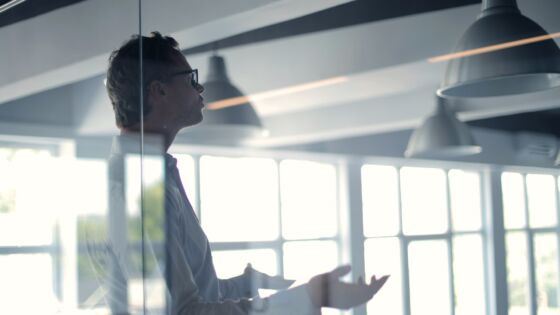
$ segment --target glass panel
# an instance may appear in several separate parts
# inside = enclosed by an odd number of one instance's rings
[[[3,314],[52,314],[58,312],[62,307],[55,293],[53,285],[55,278],[52,259],[49,254],[15,254],[13,255],[0,255],[0,293],[2,297],[2,302],[0,308]]]
[[[173,155],[177,160],[177,164],[182,182],[189,200],[194,209],[197,214],[199,214],[199,209],[197,209],[197,203],[198,205],[197,196],[195,162],[193,157],[189,155],[185,154],[175,154]]]
[[[78,252],[76,256],[77,268],[77,295],[78,305],[84,308],[102,307],[104,303],[103,289],[99,284],[99,279],[87,253],[87,244],[105,241],[108,233],[107,219],[108,213],[108,171],[106,161],[93,159],[82,159],[75,162],[75,172],[85,179],[84,186],[73,191],[73,195],[76,200],[75,204],[79,206],[76,220],[77,228],[76,232],[77,238]]]
[[[278,206],[278,175],[275,161],[269,159],[251,158],[232,158],[204,156],[200,159],[201,192],[201,217],[202,225],[211,242],[255,241],[276,239],[279,233]]]
[[[300,281],[307,280],[313,276],[322,273],[330,271],[338,266],[338,250],[336,242],[332,241],[297,241],[295,242],[289,242],[285,243],[283,248],[284,254],[283,260],[284,264],[284,277],[291,279],[295,279]]]
[[[57,195],[53,190],[59,179],[56,169],[58,165],[48,150],[17,148],[0,148],[0,246],[21,246],[48,245],[53,242],[53,233],[59,206],[50,193]],[[36,176],[41,173],[45,176]]]
[[[529,305],[529,291],[528,268],[527,245],[527,235],[523,232],[510,232],[506,234],[507,273],[508,281],[509,305],[509,314],[516,315],[525,315],[530,314]]]
[[[449,173],[450,195],[451,201],[452,225],[454,230],[459,231],[466,231],[479,230],[482,226],[481,196],[480,177],[478,173],[459,170],[451,170]]]
[[[212,255],[217,275],[221,279],[225,279],[241,275],[249,262],[256,270],[272,275],[278,275],[277,256],[274,250],[270,249],[251,249],[249,250],[235,250],[213,251]]]
[[[420,241],[410,242],[408,250],[409,252],[410,290],[411,315],[423,314],[447,315],[451,310],[449,280],[448,255],[448,249],[445,241],[435,240],[429,241]]]
[[[443,233],[448,230],[448,221],[446,183],[445,174],[442,170],[436,169],[405,167],[401,169],[401,175],[403,223],[403,232],[406,234],[430,234]]]
[[[366,282],[368,282],[372,275],[380,276],[385,275],[391,275],[388,281],[383,287],[367,305],[368,314],[403,314],[402,306],[403,304],[401,280],[402,282],[401,268],[402,264],[400,252],[400,243],[398,238],[380,238],[378,239],[369,239],[365,241],[364,248],[365,264]]]
[[[466,235],[462,236],[457,236],[453,238],[453,277],[455,293],[455,314],[459,315],[482,314],[486,314],[485,288],[484,284],[485,282],[482,237],[479,235]]]
[[[554,177],[551,175],[529,174],[526,176],[528,197],[529,215],[529,223],[531,227],[539,227],[554,226],[557,222],[556,191]]]
[[[362,166],[362,193],[364,229],[365,236],[373,236],[394,235],[398,233],[399,229],[399,215],[398,176],[396,168],[388,166],[368,165]]]
[[[559,278],[558,269],[558,250],[557,235],[551,233],[549,234],[536,234],[534,237],[534,250],[536,273],[538,312],[540,314],[559,314],[560,312],[558,301],[558,282]]]
[[[525,197],[523,179],[522,174],[506,172],[502,174],[501,179],[503,200],[504,220],[504,225],[506,229],[520,228],[526,226],[525,201]]]
[[[334,166],[316,162],[292,160],[285,160],[280,163],[282,208],[282,234],[287,239],[301,239],[336,236],[337,231],[337,193],[336,174]]]

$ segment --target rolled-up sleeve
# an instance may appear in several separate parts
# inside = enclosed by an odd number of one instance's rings
[[[250,298],[254,296],[257,292],[252,292],[251,287],[251,281],[250,276],[243,274],[242,275],[235,277],[227,279],[219,279],[220,290],[222,294],[222,298],[227,299],[233,299],[233,300],[245,298]]]

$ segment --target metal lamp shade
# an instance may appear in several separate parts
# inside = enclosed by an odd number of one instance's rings
[[[248,101],[242,104],[226,107],[214,110],[210,109],[205,111],[203,124],[212,125],[247,125],[262,128],[262,124],[256,112],[253,107]],[[244,96],[243,93],[228,81],[210,81],[203,84],[205,90],[203,94],[206,104],[218,101]]]
[[[459,156],[476,154],[481,152],[481,147],[476,144],[469,130],[467,125],[457,119],[454,114],[445,107],[440,98],[438,99],[436,112],[425,120],[422,125],[415,129],[409,141],[405,154],[406,157],[427,158],[455,157]]]
[[[203,114],[203,120],[197,128],[193,128],[189,132],[191,139],[196,139],[205,140],[205,142],[222,143],[233,143],[250,138],[262,136],[266,135],[266,131],[263,127],[260,118],[249,101],[241,104],[237,104],[217,109],[206,109]],[[228,78],[224,58],[215,55],[210,57],[208,74],[206,82],[203,83],[204,89],[203,95],[206,105],[210,104],[214,102],[227,100],[244,96],[242,92],[232,84]]]
[[[441,87],[438,91],[438,95],[445,97],[457,97],[461,98],[497,96],[528,93],[560,86],[560,50],[552,38],[540,41],[512,47],[455,58],[448,62],[446,72]],[[546,31],[536,23],[521,14],[514,0],[484,0],[482,13],[475,22],[464,34],[455,48],[454,52],[461,52],[535,37],[549,35]]]

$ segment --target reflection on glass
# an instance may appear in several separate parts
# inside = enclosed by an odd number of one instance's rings
[[[427,314],[440,315],[448,315],[451,309],[450,300],[450,296],[448,262],[448,249],[445,241],[437,240],[431,240],[429,241],[416,241],[409,244],[408,252],[409,256],[411,315]]]
[[[554,177],[550,175],[533,174],[529,174],[526,176],[527,186],[529,217],[529,223],[531,227],[539,227],[552,226],[556,225],[557,220],[556,207],[556,193]]]
[[[285,160],[280,163],[281,196],[282,208],[282,234],[287,239],[304,239],[335,236],[337,232],[337,193],[336,174],[334,166],[317,162],[293,160]]]
[[[557,236],[551,232],[547,234],[538,234],[534,236],[534,253],[536,269],[537,297],[539,314],[559,314],[560,312],[558,297],[558,251]]]
[[[481,190],[480,183],[480,177],[478,173],[459,170],[452,170],[449,172],[450,194],[451,202],[452,224],[454,230],[459,231],[466,231],[479,230],[482,225],[481,198],[480,194]]]
[[[277,260],[275,251],[271,249],[250,249],[248,250],[237,250],[215,251],[212,252],[213,260],[217,275],[221,279],[225,279],[237,276],[243,273],[248,263],[251,263],[252,267],[262,272],[272,275],[278,275]]]
[[[504,219],[504,225],[506,229],[520,228],[526,226],[525,203],[525,199],[523,179],[522,175],[518,173],[504,172],[501,177]]]
[[[401,175],[403,223],[403,232],[406,234],[434,234],[446,232],[448,228],[446,184],[445,174],[442,170],[436,169],[409,167],[404,167],[401,171]]]
[[[455,293],[455,315],[485,314],[486,309],[484,282],[485,284],[482,239],[480,235],[465,235],[453,237],[453,277]]]
[[[370,279],[372,275],[380,276],[385,275],[390,275],[390,278],[384,286],[367,305],[368,314],[392,314],[396,315],[403,314],[402,306],[403,304],[401,282],[402,281],[401,270],[400,244],[398,238],[381,238],[377,239],[367,239],[364,245],[365,266],[366,279]]]
[[[198,202],[197,199],[195,165],[194,159],[192,156],[185,154],[172,154],[177,160],[177,167],[179,171],[182,183],[187,194],[189,200],[195,211],[199,214],[199,209],[196,208]]]
[[[337,244],[333,241],[295,241],[285,243],[283,248],[284,254],[283,260],[284,264],[284,276],[289,279],[306,280],[318,274],[330,271],[338,266],[338,253]]]
[[[138,202],[141,196],[141,189],[147,187],[160,185],[164,177],[163,174],[163,162],[161,157],[155,157],[145,156],[141,159],[139,155],[131,154],[126,157],[125,163],[126,167],[126,197],[129,202],[128,205],[128,211],[130,215],[136,215],[140,213],[141,203]]]
[[[77,218],[76,222],[77,226],[76,230],[78,251],[77,256],[77,302],[79,307],[84,308],[91,308],[102,307],[105,303],[104,298],[103,289],[99,284],[99,280],[96,276],[95,270],[92,265],[86,249],[88,244],[94,242],[107,241],[107,207],[108,193],[107,164],[104,160],[83,159],[75,162],[75,172],[79,174],[84,184],[72,194],[75,201]]]
[[[62,306],[55,294],[53,285],[55,280],[53,270],[52,259],[49,254],[16,254],[12,255],[0,255],[0,296],[3,298],[0,306],[0,313],[5,314],[53,314],[60,310]]]
[[[399,229],[399,219],[398,180],[396,167],[372,165],[366,165],[362,167],[362,188],[363,210],[363,227],[365,236],[379,236],[394,235],[398,233]]]
[[[204,156],[200,159],[201,203],[201,221],[203,228],[211,242],[259,241],[276,239],[279,233],[278,212],[278,176],[276,164],[272,159],[252,158],[233,158]]]
[[[509,314],[516,315],[527,315],[530,313],[529,306],[529,295],[528,278],[527,237],[524,232],[511,232],[506,234],[507,274],[508,279],[509,307]]]

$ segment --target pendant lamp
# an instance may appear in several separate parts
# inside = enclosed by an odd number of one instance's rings
[[[409,141],[405,154],[406,157],[423,158],[438,158],[453,157],[476,154],[481,152],[481,147],[476,144],[469,130],[467,125],[457,119],[454,113],[444,104],[445,100],[440,97],[436,96],[436,111],[423,122],[419,127],[415,129]]]
[[[241,140],[253,137],[262,136],[267,134],[258,115],[249,100],[245,99],[240,103],[238,102],[233,105],[212,109],[212,103],[234,99],[242,99],[245,97],[241,91],[231,83],[227,73],[225,61],[223,57],[215,54],[210,57],[209,61],[208,74],[206,80],[203,84],[204,88],[203,96],[208,108],[204,111],[203,120],[199,127],[193,128],[203,132],[206,138],[210,138],[215,137],[230,140]]]
[[[438,94],[443,97],[451,97],[464,98],[500,96],[527,93],[548,89],[560,86],[560,50],[555,42],[543,28],[533,21],[521,14],[515,0],[483,0],[481,13],[473,24],[467,30],[459,41],[454,50],[457,55],[448,62],[446,72]],[[535,39],[534,42],[524,44],[519,40]],[[491,50],[485,52],[485,48]]]

